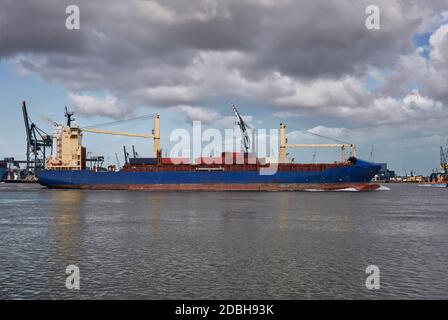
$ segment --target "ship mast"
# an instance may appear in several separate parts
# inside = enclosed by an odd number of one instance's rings
[[[67,119],[67,127],[71,127],[71,123],[75,120],[73,117],[74,116],[74,112],[69,112],[67,106],[65,106],[65,111],[64,115]]]

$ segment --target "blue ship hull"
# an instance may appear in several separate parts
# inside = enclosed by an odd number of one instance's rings
[[[259,171],[252,170],[230,171],[132,171],[106,172],[95,172],[88,170],[67,171],[51,170],[44,170],[40,172],[38,182],[43,186],[59,188],[138,190],[237,190],[266,191],[289,191],[313,189],[333,190],[347,188],[353,188],[357,190],[370,190],[379,186],[370,184],[371,179],[380,169],[379,165],[357,159],[355,164],[329,167],[323,170],[287,171],[278,170],[274,175],[261,175]]]
[[[6,179],[5,178],[6,174],[6,170],[4,168],[0,168],[0,180]]]

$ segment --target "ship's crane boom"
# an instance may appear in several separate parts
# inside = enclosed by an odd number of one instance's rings
[[[349,143],[342,143],[320,144],[288,144],[286,136],[286,125],[281,122],[279,132],[279,141],[280,139],[279,148],[279,161],[283,163],[287,161],[287,148],[341,148],[341,158],[342,162],[346,162],[346,152],[347,148],[351,148],[350,156],[356,156],[356,145]]]
[[[92,129],[87,129],[81,128],[82,131],[85,132],[100,134],[117,135],[119,136],[136,137],[150,139],[148,138],[153,138],[155,137],[151,134],[139,134],[135,133],[119,132],[106,130]]]
[[[247,130],[247,126],[243,119],[236,108],[234,104],[232,104],[232,107],[237,119],[237,123],[241,131],[242,137],[242,146],[243,152],[248,152],[250,148],[250,138]]]
[[[145,134],[131,133],[114,131],[98,129],[92,127],[82,128],[80,129],[84,132],[100,134],[116,135],[121,136],[141,138],[149,139],[153,138],[153,157],[155,158],[160,157],[161,153],[160,144],[160,115],[155,113],[154,118],[154,127],[151,134]],[[115,124],[119,123],[119,121],[108,123],[111,124]],[[148,116],[144,116],[140,118],[145,118]],[[104,126],[101,124],[97,126]],[[131,120],[139,119],[135,118]],[[128,120],[124,120],[123,123]]]
[[[341,159],[343,162],[346,161],[346,152],[347,148],[351,148],[351,156],[355,156],[356,152],[356,147],[352,144],[286,144],[287,149],[288,148],[341,148]]]
[[[287,144],[285,145],[289,148],[343,148],[352,147],[355,145],[351,144]]]

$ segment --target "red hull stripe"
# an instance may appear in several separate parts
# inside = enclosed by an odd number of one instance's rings
[[[62,185],[49,185],[48,187],[54,188],[73,189],[107,190],[148,190],[181,191],[295,191],[318,190],[332,191],[350,188],[360,191],[373,191],[378,189],[382,185],[370,183],[339,183],[311,184],[305,183],[307,184],[113,184],[103,185],[97,184],[75,185],[66,184]]]

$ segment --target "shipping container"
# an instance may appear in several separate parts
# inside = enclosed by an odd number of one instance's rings
[[[223,164],[224,162],[223,158],[219,157],[202,157],[200,158],[196,158],[195,160],[195,164],[202,164],[200,165],[209,164]]]
[[[140,165],[151,164],[153,165],[158,163],[158,159],[156,158],[129,158],[129,161],[130,165]]]
[[[256,154],[255,153],[239,152],[222,152],[222,162],[228,164],[256,164],[257,162]]]

